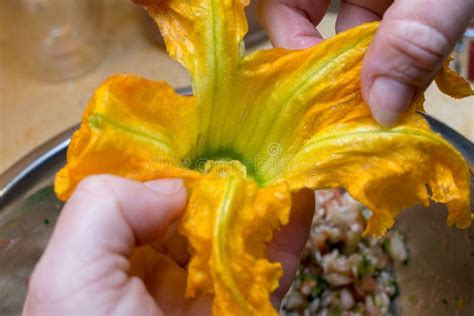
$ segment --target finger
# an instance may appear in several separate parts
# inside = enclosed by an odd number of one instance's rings
[[[126,301],[124,297],[131,298],[133,293],[139,292],[143,302],[142,309],[156,312],[157,307],[151,297],[147,296],[141,283],[133,281],[128,275],[129,264],[127,260],[135,246],[151,242],[160,237],[180,215],[186,204],[187,193],[181,180],[162,180],[150,182],[145,184],[130,180],[108,175],[88,177],[80,183],[61,213],[50,241],[32,276],[25,310],[42,305],[45,310],[64,308],[68,311],[68,300],[81,303],[82,313],[88,310],[107,310],[110,306],[110,295],[124,298],[120,303],[122,308],[133,306],[133,301]],[[98,294],[90,298],[90,292]],[[82,305],[87,302],[87,306]]]
[[[271,299],[274,306],[279,307],[281,300],[287,292],[294,278],[299,265],[302,251],[306,243],[314,214],[315,205],[314,190],[304,189],[292,195],[292,202],[293,204],[289,223],[280,230],[276,232],[267,249],[267,255],[270,261],[279,261],[282,265],[284,273],[280,281],[280,287],[272,293]]]
[[[212,297],[204,294],[192,299],[185,299],[186,277],[186,272],[184,268],[179,266],[175,261],[164,255],[156,252],[151,247],[148,246],[135,249],[130,259],[130,274],[139,277],[143,280],[148,291],[156,301],[165,315],[211,315]]]
[[[156,301],[165,315],[180,315],[185,301],[185,297],[186,273],[184,269],[180,267],[172,260],[168,257],[153,250],[150,246],[135,249],[130,258],[130,275],[139,277],[145,284],[148,292]]]
[[[336,32],[340,32],[364,23],[380,20],[387,9],[393,1],[391,0],[342,0],[340,6],[338,16],[336,22]]]
[[[145,184],[130,180],[108,175],[101,175],[87,178],[81,182],[63,209],[57,223],[49,244],[38,266],[46,276],[53,266],[56,272],[64,274],[58,280],[66,280],[70,274],[79,271],[84,271],[84,267],[97,263],[96,258],[114,258],[115,262],[123,262],[116,257],[123,257],[128,258],[135,246],[148,243],[158,239],[179,216],[184,208],[186,203],[187,194],[181,180],[160,180]],[[119,265],[115,268],[125,270],[127,265]]]
[[[363,97],[370,107],[374,118],[383,125],[391,125],[395,123],[410,103],[416,91],[423,91],[431,81],[435,73],[440,69],[442,62],[453,48],[468,24],[474,12],[474,1],[468,0],[427,0],[421,1],[401,0],[395,2],[386,12],[376,35],[364,58],[361,76],[361,82]]]
[[[109,250],[128,256],[135,246],[149,243],[157,239],[165,233],[170,225],[179,217],[185,206],[187,195],[182,180],[172,179],[154,181],[143,184],[139,182],[110,175],[101,175],[87,178],[81,182],[63,209],[56,228],[51,240],[51,245],[61,245],[66,244],[71,249],[84,249],[88,246],[96,248],[102,245],[110,247]],[[115,240],[112,246],[110,239]]]
[[[167,256],[174,260],[179,266],[184,268],[187,264],[190,258],[189,247],[186,237],[179,233],[179,222],[172,224],[167,231],[160,240],[159,240],[151,245],[157,252]]]
[[[281,47],[289,49],[299,49],[313,46],[322,40],[322,37],[315,27],[322,20],[327,10],[331,0],[260,0],[258,10],[259,16],[263,26],[267,32],[274,47]]]

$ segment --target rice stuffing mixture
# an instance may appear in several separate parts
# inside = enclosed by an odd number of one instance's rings
[[[347,193],[337,189],[316,191],[316,209],[309,238],[303,253],[300,267],[289,291],[282,303],[280,315],[363,316],[371,316],[394,315],[393,302],[398,293],[398,287],[395,279],[393,266],[395,262],[407,263],[409,258],[404,236],[393,229],[384,237],[379,239],[362,237],[366,222],[371,212],[356,201]]]

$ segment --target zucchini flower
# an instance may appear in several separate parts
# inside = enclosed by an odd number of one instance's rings
[[[292,51],[283,49],[260,50],[246,56],[243,38],[248,28],[244,9],[249,0],[164,0],[146,2],[146,8],[159,26],[170,55],[188,69],[192,77],[193,96],[179,96],[166,82],[156,82],[128,74],[114,76],[106,80],[95,92],[85,111],[80,128],[75,132],[68,151],[67,164],[56,176],[55,189],[60,199],[67,199],[79,182],[88,175],[108,173],[142,181],[178,177],[184,179],[191,197],[180,223],[180,232],[189,240],[191,257],[189,265],[186,295],[191,297],[201,293],[214,294],[213,311],[214,315],[277,315],[268,297],[277,288],[282,272],[281,264],[266,260],[266,243],[271,240],[273,231],[288,222],[291,208],[291,193],[306,188],[316,189],[342,187],[372,211],[365,234],[380,236],[390,228],[400,210],[418,203],[428,205],[430,199],[448,204],[447,224],[466,229],[473,219],[470,208],[470,171],[462,156],[446,141],[432,131],[420,112],[423,108],[423,96],[416,97],[398,126],[387,128],[376,123],[362,97],[359,78],[363,57],[378,27],[377,23],[366,24],[349,30],[308,49]],[[435,79],[443,92],[458,97],[473,95],[469,85],[445,66]]]

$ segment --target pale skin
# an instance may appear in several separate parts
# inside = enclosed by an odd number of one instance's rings
[[[106,314],[127,315],[209,315],[212,297],[202,296],[192,299],[184,299],[186,273],[184,267],[189,259],[186,242],[176,231],[176,224],[185,208],[188,194],[181,180],[157,180],[146,184],[109,175],[98,175],[83,180],[62,211],[48,246],[32,275],[23,315],[102,315]],[[343,0],[336,24],[337,32],[365,22],[382,20],[380,28],[364,59],[361,77],[362,93],[376,120],[385,125],[391,125],[397,122],[415,94],[425,89],[463,32],[474,12],[474,0]],[[296,49],[309,47],[323,40],[315,27],[326,13],[330,0],[260,0],[259,14],[274,46]],[[309,229],[314,208],[313,191],[305,190],[294,195],[292,217],[289,224],[276,233],[268,248],[268,259],[282,263],[284,274],[279,287],[270,297],[276,308],[292,282]],[[149,245],[146,255],[134,250],[137,246]]]
[[[176,224],[185,208],[187,200],[187,192],[181,179],[165,179],[144,183],[109,175],[100,175],[87,178],[81,182],[62,210],[50,241],[30,279],[23,315],[209,315],[213,297],[202,295],[190,300],[184,298],[186,275],[185,266],[189,259],[186,241],[176,230]],[[285,272],[280,282],[280,287],[271,296],[272,303],[277,307],[290,285],[298,267],[300,255],[306,240],[314,209],[314,194],[310,189],[296,193],[290,223],[281,230],[277,231],[267,249],[268,259],[281,262]],[[136,246],[150,245],[137,251]]]

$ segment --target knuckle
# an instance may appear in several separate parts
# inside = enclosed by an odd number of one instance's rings
[[[392,26],[386,29],[386,33],[383,39],[386,48],[392,51],[391,56],[394,56],[390,62],[390,67],[395,76],[399,77],[405,81],[418,85],[432,76],[439,67],[445,57],[449,52],[449,43],[445,35],[434,27],[425,24],[417,21],[397,20]]]
[[[121,199],[117,194],[114,187],[114,181],[116,181],[117,177],[105,174],[103,175],[94,175],[86,177],[79,183],[70,199],[75,206],[79,201],[79,205],[100,205],[103,207],[115,208]]]
[[[77,188],[80,189],[95,189],[99,188],[104,185],[104,179],[105,175],[93,175],[87,177],[80,181]]]
[[[96,195],[110,195],[107,193],[111,193],[110,180],[113,176],[102,174],[104,175],[95,175],[89,176],[80,181],[76,189],[76,192],[81,194]]]

